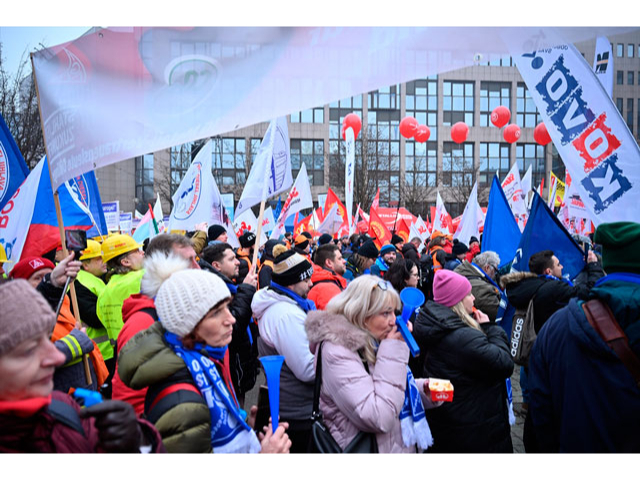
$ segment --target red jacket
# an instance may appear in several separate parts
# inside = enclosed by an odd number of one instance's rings
[[[347,287],[347,282],[345,278],[317,265],[313,264],[314,271],[311,278],[313,285],[307,297],[314,302],[318,310],[324,310],[328,302]]]
[[[467,253],[466,255],[466,259],[468,262],[472,262],[476,255],[480,254],[480,248],[478,244],[474,244]]]
[[[98,445],[99,439],[98,430],[95,425],[95,419],[91,418],[79,419],[84,435],[60,419],[52,415],[45,404],[49,403],[43,398],[12,402],[0,402],[0,452],[27,453],[99,453],[104,452]],[[153,451],[157,453],[166,452],[163,445],[159,433],[147,420],[137,419],[146,439],[153,439],[154,447]],[[69,405],[77,414],[80,409],[76,402],[68,395],[54,390],[51,398],[55,401]],[[30,405],[35,405],[39,402],[41,407],[33,413]]]
[[[134,294],[124,301],[122,310],[124,324],[117,338],[117,355],[128,341],[139,332],[147,329],[154,323],[155,317],[148,311],[142,311],[145,309],[153,309],[155,313],[155,305],[153,299],[142,294]],[[115,400],[122,400],[132,405],[139,416],[144,413],[144,404],[147,388],[136,390],[129,388],[120,378],[117,369],[118,365],[116,362],[116,372],[113,378],[112,385],[112,398]]]

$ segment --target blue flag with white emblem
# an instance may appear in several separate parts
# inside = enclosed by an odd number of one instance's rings
[[[21,153],[2,116],[0,114],[0,211],[2,209],[25,179],[30,172]]]
[[[494,176],[490,192],[487,211],[485,219],[482,243],[481,252],[494,251],[500,256],[501,267],[507,264],[513,259],[520,242],[521,233],[503,190],[497,176]]]
[[[512,265],[512,271],[529,271],[529,260],[532,255],[543,250],[552,250],[563,266],[563,277],[570,280],[574,279],[585,266],[584,252],[576,243],[557,217],[549,208],[536,191],[534,194],[530,214]]]

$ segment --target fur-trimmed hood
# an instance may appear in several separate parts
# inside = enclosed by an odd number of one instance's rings
[[[539,276],[530,272],[514,272],[500,277],[500,287],[504,290],[507,286],[511,286],[527,278],[536,278]]]
[[[154,298],[163,282],[171,276],[175,272],[189,268],[189,262],[185,259],[173,253],[166,255],[162,251],[158,251],[150,255],[145,257],[144,264],[145,272],[141,281],[141,293],[149,297]]]
[[[361,329],[351,323],[342,315],[329,313],[324,311],[312,311],[308,313],[305,323],[305,328],[310,345],[311,351],[315,351],[315,345],[323,341],[327,341],[337,345],[343,346],[351,351],[356,352],[367,344],[369,336],[368,332]]]

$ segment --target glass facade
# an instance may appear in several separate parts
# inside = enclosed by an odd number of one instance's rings
[[[478,183],[479,188],[486,187],[490,187],[496,171],[501,182],[510,170],[510,147],[508,143],[480,143],[479,148],[479,164]]]
[[[248,174],[245,163],[246,141],[244,138],[214,137],[212,165],[214,176],[219,187],[224,186],[244,185]]]
[[[485,127],[492,126],[490,119],[492,110],[501,105],[507,107],[510,111],[511,88],[511,84],[507,82],[481,82],[480,87],[480,126]]]
[[[192,143],[188,143],[178,146],[172,147],[170,151],[170,193],[172,197],[174,195],[191,164],[192,160]]]
[[[153,205],[155,201],[154,184],[154,155],[150,153],[135,158],[135,191],[136,203],[135,207],[139,212],[143,213],[147,211],[149,202]]]
[[[322,186],[324,183],[324,140],[302,140],[296,139],[290,141],[290,149],[292,168],[292,176],[295,181],[303,162],[306,166],[310,186],[317,185]]]
[[[546,147],[540,145],[536,143],[527,143],[523,144],[516,144],[516,159],[521,177],[522,178],[530,166],[532,167],[532,188],[538,188],[545,175],[545,169]]]
[[[449,126],[459,122],[463,122],[470,127],[474,125],[473,119],[474,117],[474,82],[452,81],[443,81],[443,125]]]
[[[322,107],[310,109],[290,115],[291,123],[324,123],[324,108]]]
[[[522,128],[535,128],[536,125],[541,122],[540,115],[531,95],[524,83],[517,83],[517,90],[516,115],[516,124]]]

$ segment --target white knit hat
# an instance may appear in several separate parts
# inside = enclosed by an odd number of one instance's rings
[[[183,337],[192,332],[198,324],[211,309],[222,301],[230,297],[230,292],[224,281],[214,274],[203,270],[189,269],[175,272],[161,284],[155,299],[155,306],[161,323],[166,330],[179,336]]]

